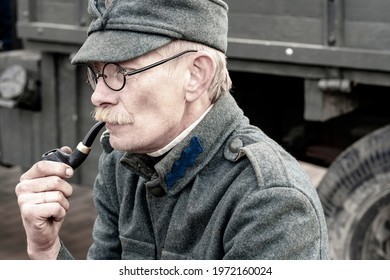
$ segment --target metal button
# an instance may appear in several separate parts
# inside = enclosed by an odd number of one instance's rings
[[[238,138],[234,138],[230,143],[229,147],[230,151],[234,153],[238,153],[239,149],[243,147],[243,145],[242,141]]]
[[[161,187],[154,187],[150,188],[150,190],[153,196],[157,197],[161,197],[165,195],[166,194],[163,188]]]

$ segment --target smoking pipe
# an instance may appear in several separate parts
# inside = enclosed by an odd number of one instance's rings
[[[49,151],[43,154],[42,157],[43,160],[47,160],[59,162],[62,162],[71,166],[74,170],[81,165],[88,156],[91,149],[92,144],[100,130],[104,127],[105,123],[103,122],[97,122],[88,132],[85,136],[82,142],[80,142],[70,155],[66,153],[57,148]]]

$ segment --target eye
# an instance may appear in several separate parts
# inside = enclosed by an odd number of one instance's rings
[[[112,71],[113,78],[122,79],[124,74],[127,72],[120,67],[116,65],[114,66],[117,66],[113,68]]]
[[[127,63],[124,65],[120,65],[118,63],[118,67],[119,65],[120,67],[122,71],[121,73],[125,75],[132,74],[132,72],[139,70],[137,69],[139,68],[135,67],[134,63]]]
[[[132,75],[136,72],[137,72],[138,69],[132,68],[128,68],[124,69],[122,73],[125,78],[126,79],[130,79],[135,77]]]

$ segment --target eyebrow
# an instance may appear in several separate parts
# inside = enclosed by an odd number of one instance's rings
[[[103,62],[91,62],[93,63],[89,63],[89,66],[93,68],[95,70],[99,70],[99,66],[101,66],[100,69],[102,68],[105,63]]]

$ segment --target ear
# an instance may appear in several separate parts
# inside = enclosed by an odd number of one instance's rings
[[[215,75],[216,67],[215,62],[210,55],[203,51],[199,51],[193,55],[191,62],[189,66],[190,73],[190,77],[186,85],[186,100],[191,102],[196,100],[204,94],[208,94],[208,90],[211,83]]]

